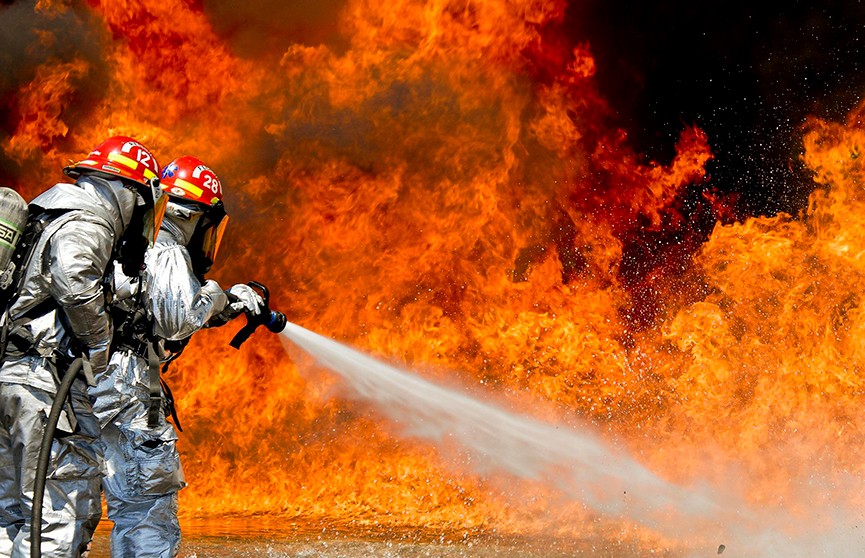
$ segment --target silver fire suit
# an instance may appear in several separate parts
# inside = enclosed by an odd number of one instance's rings
[[[153,384],[143,338],[123,339],[118,335],[107,372],[90,391],[95,397],[95,412],[103,429],[106,469],[103,487],[108,507],[108,517],[115,523],[111,535],[111,553],[113,557],[174,557],[179,550],[180,530],[177,515],[177,492],[186,485],[176,445],[177,437],[174,426],[166,421],[163,406],[158,409],[158,423],[154,426],[147,425]],[[188,240],[179,229],[172,225],[171,216],[167,213],[155,245],[147,253],[143,282],[131,281],[117,269],[114,276],[118,292],[115,306],[129,314],[143,307],[146,327],[151,339],[177,340],[186,338],[210,322],[226,323],[224,312],[230,312],[227,295],[215,281],[208,280],[202,285],[193,273],[191,259],[184,245]]]
[[[0,556],[20,558],[30,557],[30,523],[37,458],[45,423],[61,375],[77,350],[87,351],[97,377],[105,373],[112,333],[103,281],[117,241],[132,217],[137,195],[124,187],[120,181],[82,175],[75,184],[57,184],[30,203],[59,213],[40,235],[7,318],[10,324],[7,350],[0,371]],[[100,468],[103,452],[98,424],[93,414],[84,379],[77,379],[70,392],[74,413],[61,415],[51,453],[43,510],[42,557],[76,557],[84,551],[100,518]]]

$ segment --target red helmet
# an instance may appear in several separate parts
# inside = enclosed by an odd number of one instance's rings
[[[200,203],[209,207],[220,202],[223,194],[221,184],[215,173],[197,158],[190,156],[183,156],[176,159],[163,169],[162,176],[162,188],[170,196]]]
[[[150,150],[134,139],[124,136],[113,136],[104,141],[91,151],[87,158],[62,169],[66,175],[76,179],[84,172],[91,171],[119,177],[138,185],[135,189],[144,201],[146,211],[142,233],[151,244],[155,239],[161,224],[167,201],[167,196],[163,196],[159,181],[159,164]]]
[[[114,136],[104,141],[89,153],[87,158],[64,168],[64,173],[73,178],[78,178],[82,170],[88,169],[121,177],[147,186],[151,186],[151,181],[159,176],[160,169],[157,160],[147,148],[133,139],[125,136]]]
[[[161,183],[163,189],[170,199],[180,202],[190,201],[203,206],[204,214],[189,245],[190,255],[202,274],[209,270],[214,261],[228,222],[228,218],[222,200],[223,192],[221,182],[214,172],[195,156],[182,156],[169,163],[163,170]]]

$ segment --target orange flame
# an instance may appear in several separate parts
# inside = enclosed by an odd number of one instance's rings
[[[89,72],[89,64],[84,60],[76,59],[69,62],[52,61],[49,65],[42,66],[37,70],[35,78],[19,93],[18,108],[20,118],[15,134],[4,144],[4,150],[12,157],[20,161],[31,161],[38,156],[54,159],[54,142],[67,136],[69,128],[64,119],[64,112],[69,108],[76,89],[75,82],[81,80]]]
[[[556,419],[587,418],[633,448],[656,472],[679,481],[707,478],[720,483],[728,465],[744,468],[743,490],[752,500],[769,506],[796,495],[788,479],[843,471],[861,478],[861,367],[865,321],[860,295],[865,228],[860,222],[863,133],[858,110],[845,125],[811,120],[806,134],[804,159],[821,186],[801,216],[781,215],[716,226],[708,242],[645,274],[639,298],[622,274],[626,243],[644,231],[692,232],[679,207],[686,187],[703,182],[710,140],[699,128],[684,129],[671,163],[646,162],[629,147],[626,133],[611,124],[611,112],[596,90],[590,45],[560,47],[554,32],[565,6],[557,0],[347,1],[339,13],[340,44],[290,45],[280,57],[244,59],[214,30],[205,13],[184,1],[92,2],[93,17],[105,25],[106,87],[84,107],[73,107],[81,81],[102,71],[82,60],[47,62],[18,94],[19,125],[3,147],[6,156],[30,168],[42,182],[16,185],[31,195],[50,184],[50,171],[83,154],[109,133],[133,134],[155,150],[163,163],[185,152],[204,158],[224,179],[232,222],[216,276],[226,284],[256,279],[271,286],[275,305],[305,327],[423,371],[429,376],[477,385],[525,412]],[[239,353],[226,346],[237,326],[200,333],[169,377],[186,427],[180,441],[190,486],[181,493],[185,517],[263,514],[371,528],[426,526],[465,531],[534,532],[561,524],[545,510],[555,493],[536,488],[534,501],[514,504],[496,482],[465,469],[424,443],[398,438],[375,414],[332,397],[333,378],[302,379],[276,339],[258,333]],[[584,509],[563,506],[575,533]],[[719,466],[707,470],[707,455]]]

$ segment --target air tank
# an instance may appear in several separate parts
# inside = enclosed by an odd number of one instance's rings
[[[7,187],[0,187],[0,290],[8,287],[14,270],[11,261],[15,248],[20,240],[28,217],[28,205],[22,197],[15,191]]]

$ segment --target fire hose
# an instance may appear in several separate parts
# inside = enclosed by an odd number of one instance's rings
[[[43,503],[51,452],[51,448],[62,408],[68,397],[72,384],[85,364],[83,358],[76,358],[64,375],[59,386],[46,423],[38,456],[31,513],[31,545],[30,554],[31,558],[41,558],[42,511]]]

